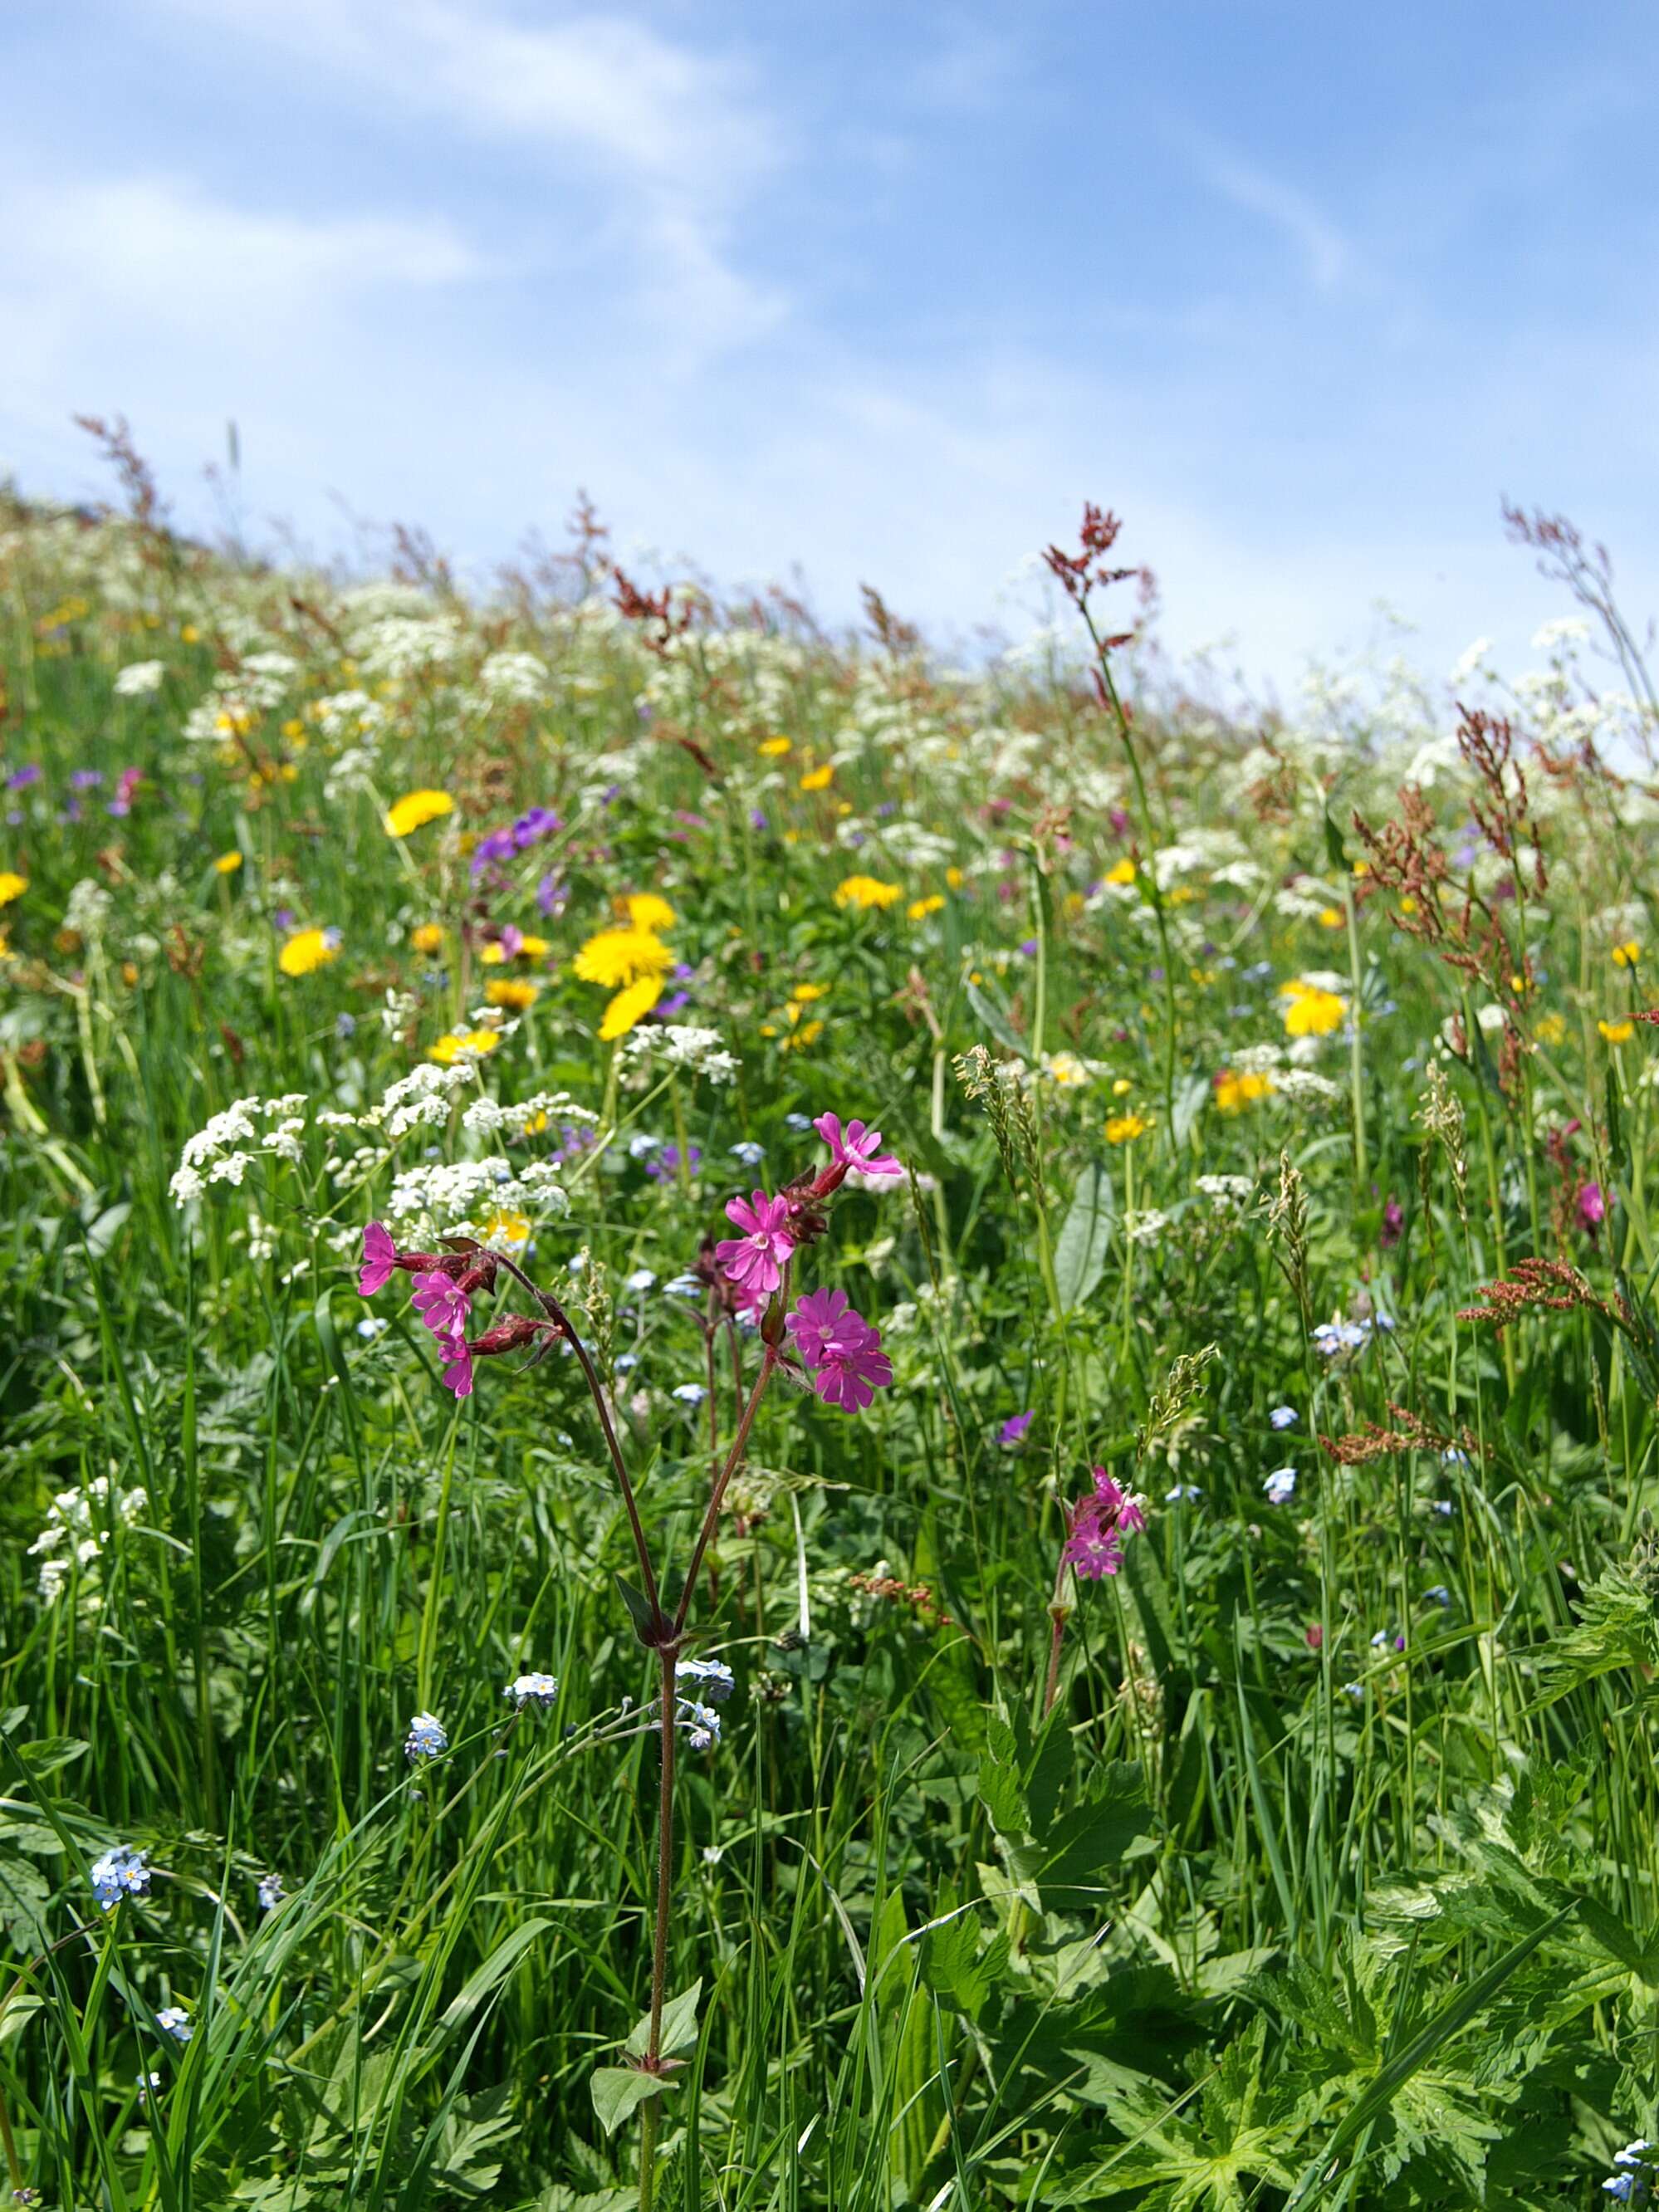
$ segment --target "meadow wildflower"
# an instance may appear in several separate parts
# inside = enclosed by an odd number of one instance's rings
[[[164,2033],[182,2044],[188,2044],[193,2033],[193,2026],[184,2008],[169,2004],[161,2008],[155,2013],[155,2026]]]
[[[503,1695],[514,1704],[515,1710],[521,1711],[527,1705],[532,1705],[544,1708],[550,1707],[556,1699],[559,1686],[556,1677],[543,1672],[531,1672],[518,1675],[504,1687]]]
[[[241,869],[244,864],[244,857],[240,850],[232,849],[222,854],[216,858],[213,865],[216,872],[222,876],[228,876]]]
[[[437,1039],[429,1048],[428,1058],[441,1066],[448,1067],[459,1064],[469,1064],[495,1051],[501,1043],[500,1032],[479,1028],[449,1032]]]
[[[1272,1076],[1265,1071],[1224,1069],[1216,1075],[1213,1085],[1214,1102],[1218,1110],[1228,1115],[1237,1115],[1247,1107],[1272,1094],[1274,1085]]]
[[[674,964],[673,951],[650,931],[630,926],[605,929],[589,938],[578,951],[572,962],[573,971],[579,979],[613,989],[647,978],[664,976]]]
[[[1117,1574],[1122,1564],[1124,1540],[1145,1528],[1145,1500],[1123,1491],[1103,1467],[1092,1469],[1092,1489],[1081,1499],[1066,1508],[1067,1532],[1061,1559],[1081,1579],[1096,1580]]]
[[[15,871],[0,871],[0,908],[14,902],[24,895],[28,887],[27,878]]]
[[[1286,1001],[1283,1018],[1286,1034],[1292,1037],[1324,1037],[1340,1029],[1347,1016],[1346,1002],[1337,992],[1310,978],[1297,978],[1282,987],[1280,994]]]
[[[999,1442],[1006,1448],[1014,1448],[1024,1443],[1035,1417],[1033,1411],[1027,1411],[1011,1417],[1004,1421],[999,1432]]]
[[[893,1379],[890,1364],[880,1347],[880,1333],[851,1308],[844,1291],[817,1290],[799,1297],[785,1324],[805,1366],[812,1372],[812,1388],[823,1401],[854,1412],[866,1410],[873,1401],[874,1389],[888,1387]]]
[[[441,1755],[448,1747],[448,1735],[441,1721],[430,1713],[420,1712],[410,1723],[404,1747],[406,1758],[411,1761],[417,1759],[430,1760]]]
[[[1597,1028],[1603,1039],[1609,1043],[1618,1045],[1630,1041],[1634,1033],[1634,1024],[1629,1019],[1609,1020],[1603,1018],[1598,1020]]]
[[[404,839],[421,828],[453,813],[455,802],[448,793],[436,789],[419,789],[404,795],[389,808],[383,824],[388,835],[396,839]]]
[[[292,978],[301,978],[333,962],[341,949],[342,933],[335,928],[310,927],[297,932],[289,937],[279,952],[278,964],[283,974]]]
[[[1264,1480],[1262,1488],[1269,1504],[1277,1506],[1288,1504],[1294,1495],[1297,1486],[1297,1470],[1288,1466],[1272,1472]]]
[[[1115,1147],[1133,1141],[1146,1132],[1150,1123],[1141,1115],[1135,1113],[1123,1115],[1109,1117],[1104,1125],[1104,1133],[1109,1143]]]
[[[611,1042],[628,1035],[652,1010],[661,998],[662,986],[659,978],[647,974],[615,994],[606,1006],[597,1035],[600,1042]]]
[[[1612,958],[1614,964],[1622,969],[1633,968],[1639,964],[1642,957],[1640,945],[1634,940],[1627,940],[1613,947]]]
[[[850,908],[860,910],[883,910],[893,905],[902,896],[901,886],[866,875],[854,874],[842,879],[834,893],[835,904],[844,908]]]
[[[1575,1209],[1581,1226],[1593,1235],[1605,1220],[1607,1210],[1606,1196],[1601,1185],[1595,1182],[1585,1182],[1578,1189],[1575,1203]]]
[[[788,1232],[792,1210],[786,1197],[770,1198],[763,1191],[756,1188],[750,1201],[736,1196],[725,1207],[726,1217],[744,1233],[740,1238],[721,1240],[716,1246],[716,1258],[726,1274],[747,1291],[768,1294],[776,1291],[782,1279],[782,1271],[794,1249],[794,1237]]]
[[[1296,1409],[1287,1405],[1279,1405],[1271,1409],[1268,1418],[1270,1425],[1275,1431],[1282,1431],[1294,1426],[1297,1424],[1299,1417]]]
[[[685,1700],[678,1705],[677,1723],[687,1729],[690,1746],[695,1750],[707,1750],[720,1743],[722,1718],[717,1709],[705,1703],[695,1700]]]
[[[853,1119],[843,1127],[837,1115],[826,1112],[817,1118],[811,1125],[829,1148],[833,1165],[844,1170],[857,1170],[865,1175],[878,1177],[902,1176],[903,1166],[895,1155],[881,1152],[882,1132],[869,1127],[861,1119]]]
[[[700,1696],[718,1704],[730,1698],[734,1686],[734,1675],[729,1665],[718,1660],[691,1657],[678,1660],[676,1666],[676,1680],[697,1684]]]
[[[144,1851],[125,1844],[112,1847],[94,1863],[89,1871],[89,1880],[96,1901],[106,1913],[125,1899],[148,1896],[152,1881]]]

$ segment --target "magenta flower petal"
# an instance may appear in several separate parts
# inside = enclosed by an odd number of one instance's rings
[[[397,1255],[393,1241],[383,1225],[378,1222],[369,1222],[363,1230],[362,1262],[359,1279],[359,1292],[365,1297],[372,1296],[382,1287],[395,1269]]]
[[[829,1148],[833,1160],[845,1168],[878,1176],[902,1176],[905,1170],[896,1157],[880,1153],[881,1131],[869,1128],[862,1120],[854,1119],[843,1127],[838,1115],[827,1112],[814,1121],[813,1127]]]

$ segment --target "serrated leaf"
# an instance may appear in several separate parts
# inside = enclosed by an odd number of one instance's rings
[[[598,2069],[591,2078],[590,2089],[594,2112],[607,2133],[613,2136],[640,2105],[666,2087],[665,2077],[645,2073],[635,2069],[607,2066]]]

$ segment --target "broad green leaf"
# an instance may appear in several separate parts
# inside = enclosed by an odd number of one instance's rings
[[[1110,1177],[1103,1167],[1092,1164],[1082,1170],[1054,1248],[1054,1266],[1061,1308],[1070,1313],[1087,1303],[1102,1275],[1115,1218],[1115,1198]]]
[[[648,2098],[660,2093],[666,2084],[665,2077],[645,2073],[635,2069],[607,2066],[597,2069],[591,2079],[591,2093],[594,2112],[608,2134],[614,2135],[636,2108]]]

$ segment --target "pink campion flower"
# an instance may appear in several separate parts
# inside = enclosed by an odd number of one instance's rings
[[[420,1312],[424,1324],[439,1341],[440,1348],[453,1357],[464,1347],[465,1328],[470,1312],[470,1295],[466,1290],[442,1273],[428,1273],[415,1277],[411,1301]]]
[[[473,1389],[472,1351],[464,1338],[450,1339],[445,1348],[449,1358],[442,1371],[442,1382],[459,1399],[471,1395]]]
[[[1126,1532],[1138,1533],[1145,1530],[1145,1516],[1140,1500],[1133,1494],[1122,1492],[1104,1469],[1097,1466],[1091,1470],[1094,1487],[1093,1507],[1102,1521]]]
[[[797,1349],[805,1364],[814,1369],[838,1353],[853,1353],[861,1348],[869,1327],[850,1306],[846,1292],[837,1290],[817,1290],[800,1297],[787,1320],[785,1328],[795,1338]]]
[[[830,1151],[833,1163],[844,1170],[855,1169],[867,1175],[878,1176],[899,1176],[905,1173],[901,1161],[890,1154],[880,1154],[881,1131],[869,1128],[860,1118],[849,1121],[843,1129],[838,1115],[825,1112],[812,1125]]]
[[[1080,1578],[1091,1580],[1117,1574],[1122,1564],[1122,1541],[1114,1531],[1104,1529],[1085,1513],[1079,1516],[1064,1547],[1063,1557]]]
[[[872,1402],[874,1389],[889,1387],[893,1380],[890,1363],[880,1349],[879,1331],[860,1320],[860,1340],[850,1344],[843,1334],[830,1345],[814,1377],[813,1389],[823,1402],[853,1411],[863,1411]],[[857,1316],[848,1316],[846,1320],[858,1320]]]
[[[1577,1197],[1577,1211],[1580,1224],[1593,1236],[1605,1218],[1607,1208],[1605,1194],[1598,1182],[1589,1182],[1581,1186]]]
[[[382,1287],[398,1266],[398,1255],[394,1242],[381,1223],[372,1221],[365,1226],[363,1232],[362,1262],[359,1279],[359,1293],[365,1297],[374,1296]]]
[[[720,1241],[715,1249],[716,1257],[725,1273],[750,1293],[769,1295],[778,1289],[782,1279],[782,1268],[794,1249],[794,1239],[787,1231],[791,1209],[787,1198],[771,1198],[757,1188],[750,1201],[734,1197],[725,1208],[728,1218],[745,1233],[741,1238]]]
[[[1145,1512],[1139,1498],[1121,1490],[1103,1468],[1092,1469],[1092,1492],[1067,1509],[1067,1538],[1061,1557],[1082,1579],[1097,1579],[1118,1573],[1122,1563],[1124,1536],[1145,1530]]]

